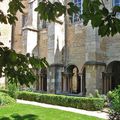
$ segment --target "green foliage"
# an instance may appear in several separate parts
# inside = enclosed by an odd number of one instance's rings
[[[95,90],[95,94],[94,97],[99,98],[102,96],[100,95],[98,90]]]
[[[112,91],[109,91],[107,94],[108,99],[111,100],[112,98]]]
[[[19,10],[22,14],[23,12],[23,8],[25,8],[21,1],[22,0],[11,0],[9,3],[9,7],[7,11],[7,15],[4,14],[3,11],[0,10],[0,22],[5,24],[10,23],[11,24],[15,24],[15,21],[18,20],[16,16],[16,14]],[[1,2],[3,2],[3,0],[0,1]]]
[[[8,94],[1,92],[0,93],[0,106],[3,105],[11,104],[15,103],[15,100],[8,95]]]
[[[84,25],[87,25],[89,21],[90,21],[93,28],[98,28],[98,34],[103,37],[104,36],[113,36],[118,33],[120,33],[120,20],[117,15],[119,12],[120,14],[120,6],[114,6],[111,11],[106,7],[103,0],[84,0],[83,3],[83,14],[79,17],[82,18]],[[63,5],[59,2],[57,2],[51,3],[50,1],[42,0],[44,1],[40,2],[38,6],[35,10],[40,14],[40,18],[44,20],[48,20],[49,22],[54,21],[52,22],[57,22],[62,23],[56,19],[64,14],[65,16],[67,12],[71,17],[71,15],[76,14],[79,12],[79,8],[78,7],[73,4],[75,3],[70,2],[66,5],[68,6]]]
[[[95,98],[102,98],[102,95],[100,95],[99,91],[96,89],[94,93],[95,94],[89,93],[88,97]]]
[[[103,1],[104,0],[84,0],[83,3],[83,13],[82,17],[84,22],[84,25],[87,25],[90,20],[93,28],[94,28],[98,27],[98,31],[99,35],[103,37],[104,36],[111,36],[109,35],[113,36],[118,33],[120,33],[120,20],[117,15],[120,11],[120,6],[114,6],[110,12],[107,7],[105,5]]]
[[[60,95],[44,94],[37,93],[27,92],[18,92],[18,99],[22,99],[31,101],[35,101],[43,103],[51,104],[56,105],[64,106],[68,107],[72,107],[81,109],[90,110],[100,110],[102,109],[104,104],[104,100],[100,98],[94,98],[82,97],[78,97],[68,96]]]
[[[57,18],[63,15],[64,14],[66,15],[67,12],[69,15],[73,15],[73,13],[77,13],[79,10],[79,8],[72,3],[74,2],[70,2],[66,5],[69,7],[67,7],[60,2],[56,2],[52,3],[50,1],[46,1],[44,0],[40,2],[39,1],[38,7],[34,10],[37,11],[40,15],[40,19],[42,19],[46,21],[46,20],[50,22],[55,22],[62,23],[62,22],[57,20]]]
[[[9,92],[5,89],[0,89],[0,92],[4,93],[8,93]]]
[[[112,93],[111,104],[112,104],[111,108],[117,112],[120,113],[120,85],[119,88],[114,90]]]
[[[93,98],[94,97],[92,93],[89,93],[88,97]]]
[[[28,54],[25,55],[16,53],[14,50],[10,50],[9,48],[5,47],[0,47],[0,77],[5,76],[6,76],[9,82],[12,83],[16,83],[16,86],[18,82],[19,83],[22,85],[24,84],[28,87],[31,82],[33,85],[34,81],[38,78],[35,76],[35,72],[32,70],[36,69],[35,70],[40,68],[43,67],[47,67],[48,65],[48,64],[45,58],[40,58],[42,59],[36,58],[33,56],[31,56]]]
[[[96,89],[94,93],[95,94],[89,93],[88,97],[91,98],[99,98],[103,99],[104,103],[104,107],[108,107],[108,100],[106,95],[101,95],[97,89]]]
[[[113,93],[109,93],[110,105],[110,111],[109,116],[110,120],[120,120],[120,86],[118,86],[118,88],[113,91],[111,92]]]
[[[14,83],[8,83],[7,88],[9,96],[10,96],[15,99],[17,98],[17,89],[18,91],[16,84]]]

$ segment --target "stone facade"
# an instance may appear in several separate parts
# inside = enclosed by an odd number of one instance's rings
[[[105,93],[112,89],[114,82],[113,78],[116,79],[114,75],[113,66],[116,66],[116,60],[119,65],[120,57],[120,35],[116,35],[115,37],[107,37],[101,38],[98,34],[98,29],[92,29],[90,22],[88,26],[83,26],[82,21],[70,22],[69,16],[57,18],[63,22],[62,26],[61,24],[55,23],[50,23],[43,21],[39,20],[37,13],[33,13],[33,8],[37,7],[38,1],[36,0],[32,0],[30,1],[25,1],[25,6],[27,6],[26,13],[25,12],[26,17],[25,21],[21,19],[22,14],[18,13],[19,18],[19,22],[14,26],[13,35],[14,39],[13,43],[13,48],[19,52],[24,53],[30,52],[31,54],[33,53],[39,57],[46,57],[47,61],[49,62],[50,66],[46,71],[47,77],[43,77],[43,73],[39,73],[40,77],[39,84],[39,90],[44,91],[43,86],[47,86],[47,93],[68,94],[76,94],[83,95],[91,93],[94,93],[97,88],[101,93]],[[111,8],[113,2],[105,0],[105,5]],[[112,69],[110,74],[107,69]],[[116,82],[115,87],[120,83],[120,82]],[[116,72],[117,76],[119,76],[119,71]],[[46,79],[47,82],[44,83],[43,79]],[[77,71],[77,73],[74,73],[75,68]],[[23,27],[21,24],[24,22]],[[110,80],[112,82],[106,82]]]

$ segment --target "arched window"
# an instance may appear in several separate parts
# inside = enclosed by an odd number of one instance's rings
[[[120,6],[120,0],[113,0],[113,6]],[[120,19],[120,13],[118,13],[117,12],[116,17]]]
[[[78,6],[79,10],[78,14],[74,14],[74,15],[70,17],[72,23],[74,23],[80,21],[80,16],[82,13],[82,1],[84,0],[72,0],[73,3],[77,6]]]
[[[113,0],[113,6],[120,6],[120,0]]]

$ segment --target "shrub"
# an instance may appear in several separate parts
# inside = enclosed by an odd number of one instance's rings
[[[103,108],[104,104],[104,100],[100,98],[96,98],[80,97],[67,96],[61,95],[45,94],[44,94],[29,92],[23,91],[25,92],[21,91],[23,92],[18,92],[18,99],[22,99],[26,100],[39,102],[44,103],[63,106],[69,107],[67,106],[81,109],[90,110],[101,110]]]
[[[93,94],[91,93],[89,93],[88,97],[93,98],[94,98]]]
[[[0,93],[0,105],[5,105],[15,103],[15,100],[8,95],[8,94],[1,92]]]
[[[98,98],[102,97],[101,96],[98,90],[96,88],[94,97]]]
[[[118,86],[118,88],[108,94],[110,105],[110,109],[109,116],[110,120],[120,120],[120,86]]]
[[[17,97],[17,87],[15,83],[9,83],[7,87],[8,93],[12,98],[16,99]]]
[[[5,89],[0,89],[0,92],[4,93],[8,93],[9,92]]]
[[[104,100],[104,107],[108,107],[108,103],[107,96],[99,93],[100,92],[96,89],[94,93],[95,94],[89,93],[88,97],[91,98],[100,98]]]

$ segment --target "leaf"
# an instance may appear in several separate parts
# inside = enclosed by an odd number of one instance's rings
[[[104,36],[107,35],[107,31],[109,31],[109,24],[104,25],[106,24],[102,25],[104,26],[99,26],[98,32],[99,36],[100,34],[102,38]]]
[[[102,22],[102,15],[101,15],[98,13],[97,13],[92,16],[91,17],[91,23],[93,28],[96,27],[100,26]]]
[[[120,6],[114,6],[113,8],[113,12],[120,12]]]
[[[10,61],[15,62],[17,60],[17,56],[15,52],[10,52],[9,56],[10,60]]]
[[[104,16],[107,16],[109,14],[109,10],[107,8],[103,7],[103,9],[101,11]]]
[[[70,7],[74,6],[74,3],[73,2],[69,2],[68,4]]]

